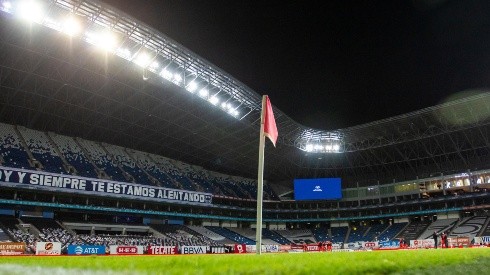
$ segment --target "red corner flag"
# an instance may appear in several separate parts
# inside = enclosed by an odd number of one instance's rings
[[[276,146],[276,143],[278,135],[278,131],[277,129],[273,111],[272,106],[271,104],[268,96],[264,96],[266,97],[266,104],[264,112],[264,135],[270,139],[274,146]]]

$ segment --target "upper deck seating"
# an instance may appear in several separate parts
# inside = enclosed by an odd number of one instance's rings
[[[30,151],[35,159],[40,162],[43,166],[44,171],[56,173],[67,174],[67,171],[63,167],[63,162],[51,143],[45,133],[37,131],[22,127],[18,127],[19,131],[22,135]]]
[[[0,123],[0,154],[4,161],[3,166],[18,168],[28,169],[32,169],[32,168],[28,161],[29,157],[22,145],[17,134],[14,129],[12,125]]]
[[[87,177],[92,178],[97,178],[97,174],[89,160],[82,150],[78,145],[71,137],[50,133],[52,139],[60,150],[65,160],[77,170],[79,176]]]

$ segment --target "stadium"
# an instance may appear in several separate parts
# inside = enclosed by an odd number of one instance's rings
[[[0,5],[0,255],[61,255],[226,254],[256,253],[257,203],[257,173],[262,95],[169,37],[116,8],[95,0],[1,0]],[[264,257],[287,254],[286,263],[305,252],[320,264],[345,265],[347,257],[363,257],[349,252],[386,250],[393,254],[368,254],[385,257],[430,248],[459,248],[447,250],[474,268],[474,261],[488,261],[490,240],[490,126],[490,93],[484,91],[409,113],[346,128],[331,130],[315,129],[302,125],[277,108],[272,107],[279,135],[275,148],[269,141],[265,148],[262,238]],[[50,257],[14,257],[0,256],[0,272],[13,274],[9,264],[22,271],[21,264],[55,266],[56,263],[37,263]],[[385,263],[380,263],[379,269],[340,269],[336,272],[387,273],[400,271]],[[90,263],[75,263],[71,257],[57,257],[65,268],[90,268]],[[323,273],[311,267],[274,270],[268,273]],[[249,264],[258,259],[230,258],[210,255],[226,265],[236,260]],[[248,273],[232,267],[200,273]],[[329,264],[324,255],[325,250],[340,252]],[[272,262],[260,262],[259,272]],[[168,269],[169,273],[183,273],[182,269]],[[114,261],[129,261],[124,257],[113,257]],[[447,256],[445,264],[458,262]],[[161,261],[178,258],[160,256]],[[432,263],[421,262],[415,269]]]

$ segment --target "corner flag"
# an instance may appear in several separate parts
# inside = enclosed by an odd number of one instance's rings
[[[267,95],[264,95],[262,99],[261,124],[260,130],[259,149],[258,172],[257,200],[257,208],[256,231],[256,253],[261,255],[262,233],[262,212],[263,190],[264,159],[264,155],[265,139],[266,136],[270,139],[274,146],[276,146],[277,136],[278,138],[278,133],[271,104],[269,99]]]
[[[266,100],[266,106],[265,110],[261,111],[266,113],[264,113],[264,135],[270,139],[274,146],[275,148],[278,135],[278,133],[274,116],[273,110],[268,96],[265,96]]]

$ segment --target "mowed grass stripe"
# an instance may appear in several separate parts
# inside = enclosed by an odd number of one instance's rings
[[[454,273],[475,274],[486,274],[490,268],[490,248],[482,249],[454,249],[390,251],[358,252],[281,254],[267,254],[259,255],[251,254],[241,255],[237,254],[219,255],[151,256],[98,256],[22,257],[0,257],[0,264],[11,264],[35,267],[61,268],[69,274],[80,274],[80,270],[114,271],[126,274],[392,274],[396,273],[405,274],[450,274]]]

